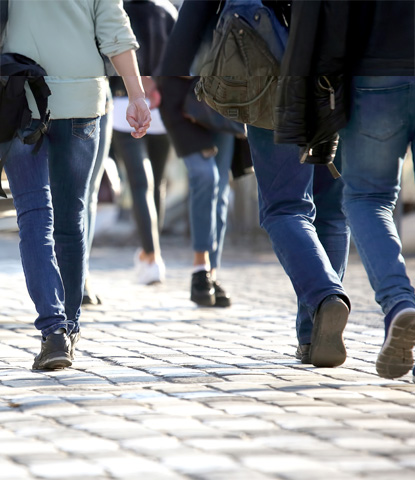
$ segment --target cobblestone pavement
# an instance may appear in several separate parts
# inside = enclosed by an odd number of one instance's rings
[[[322,369],[301,365],[295,359],[295,298],[291,286],[263,237],[241,244],[226,244],[221,280],[233,296],[234,304],[230,309],[199,309],[189,301],[191,251],[187,239],[163,240],[168,279],[164,285],[147,287],[135,285],[132,264],[133,248],[98,247],[93,250],[92,279],[104,305],[90,308],[83,313],[82,334],[73,368],[49,373],[31,371],[32,360],[39,349],[39,337],[32,324],[36,313],[27,294],[19,261],[15,234],[0,236],[0,352],[0,479],[12,479],[235,480],[284,479],[288,480],[415,479],[415,387],[409,374],[398,381],[388,381],[377,377],[374,364],[382,339],[382,317],[357,256],[352,254],[345,284],[352,298],[353,310],[345,332],[348,358],[342,368]],[[415,279],[415,258],[407,260],[411,277]]]

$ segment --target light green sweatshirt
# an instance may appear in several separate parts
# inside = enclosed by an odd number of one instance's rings
[[[138,44],[130,26],[129,19],[122,6],[122,0],[10,0],[9,16],[3,52],[8,53],[19,53],[32,59],[45,69],[48,75],[46,80],[53,94],[49,97],[49,107],[51,111],[51,118],[57,119],[68,118],[92,118],[104,114],[107,83],[105,76],[104,65],[100,52],[110,57],[131,49],[138,49]],[[28,93],[29,106],[35,119],[40,117],[32,95]]]

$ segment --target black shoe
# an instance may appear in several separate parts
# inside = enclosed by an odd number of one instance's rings
[[[310,351],[311,344],[299,344],[296,351],[295,358],[301,361],[302,364],[311,364]]]
[[[72,354],[74,346],[72,345],[71,338],[65,333],[57,334],[53,333],[42,339],[41,344],[41,351],[35,358],[32,368],[34,370],[38,370],[51,369],[49,370],[62,369],[72,365]]]
[[[200,271],[192,274],[191,287],[191,300],[197,304],[203,306],[214,306],[216,301],[215,296],[215,289],[209,272],[204,270]]]
[[[225,292],[218,282],[214,281],[212,281],[215,293],[215,302],[214,306],[217,307],[223,307],[221,308],[230,307],[231,305],[231,299],[229,294]]]
[[[345,302],[338,295],[330,295],[322,301],[314,317],[312,336],[311,341],[310,356],[312,364],[317,367],[335,367],[343,364],[346,358],[346,351],[342,335],[348,319],[349,309]]]
[[[82,305],[100,305],[103,303],[102,302],[99,296],[93,293],[87,292],[89,291],[84,291],[83,297],[82,300]]]

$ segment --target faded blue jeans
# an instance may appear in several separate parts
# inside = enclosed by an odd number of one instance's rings
[[[311,343],[312,323],[313,315],[323,299],[332,294],[340,295],[351,305],[341,282],[347,265],[350,235],[341,207],[343,184],[341,179],[334,180],[326,167],[315,166],[299,163],[299,148],[294,145],[274,145],[272,131],[249,126],[248,137],[256,176],[258,183],[258,191],[261,226],[267,231],[278,259],[289,277],[297,295],[298,307],[296,326],[299,344]],[[335,158],[339,170],[340,155]]]
[[[407,275],[404,260],[401,253],[401,242],[393,218],[393,213],[400,189],[402,166],[409,144],[415,149],[415,77],[383,76],[366,76],[353,78],[351,101],[351,117],[347,126],[341,133],[343,149],[344,207],[356,246],[366,270],[377,301],[386,315],[400,301],[415,302],[414,290]]]
[[[190,222],[193,251],[198,252],[209,251],[211,269],[219,268],[220,264],[226,228],[229,199],[229,171],[231,167],[234,145],[234,137],[230,134],[218,134],[216,140],[218,151],[217,155],[209,158],[204,158],[200,151],[185,157],[184,160],[188,173],[190,196]]]
[[[85,238],[84,223],[87,188],[98,148],[99,128],[99,118],[93,119],[68,119],[51,121],[40,150],[37,155],[32,154],[33,146],[23,144],[19,139],[15,139],[10,149],[5,168],[17,213],[20,238],[20,253],[28,291],[38,313],[35,325],[44,337],[61,327],[65,328],[68,334],[79,330],[78,322],[84,286],[85,250]],[[8,148],[9,144],[0,144],[1,153]],[[34,120],[31,126],[36,127],[38,121]]]

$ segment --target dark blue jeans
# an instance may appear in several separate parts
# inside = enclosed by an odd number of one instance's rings
[[[260,216],[261,226],[267,231],[278,259],[291,280],[298,299],[297,334],[300,344],[311,343],[312,321],[314,313],[323,299],[332,293],[348,298],[341,282],[346,268],[349,248],[349,231],[341,207],[343,184],[341,179],[334,180],[327,168],[299,164],[299,148],[293,145],[274,145],[272,131],[248,126],[248,137],[258,185]],[[335,163],[340,168],[338,155]]]
[[[68,333],[79,330],[78,322],[84,286],[85,250],[85,237],[84,224],[87,187],[97,152],[99,133],[99,118],[94,119],[74,119],[52,120],[40,150],[37,155],[32,154],[33,146],[24,145],[19,139],[15,139],[11,146],[5,168],[17,213],[20,238],[20,251],[27,287],[38,314],[35,325],[46,336],[61,327],[66,328]],[[9,144],[1,144],[0,148],[2,152],[8,148]],[[35,119],[31,127],[38,125]]]
[[[409,144],[415,151],[415,76],[359,76],[353,78],[351,101],[351,117],[347,126],[341,133],[343,149],[344,205],[354,240],[374,291],[376,300],[386,315],[398,303],[404,301],[415,303],[414,289],[407,275],[404,260],[401,253],[402,246],[393,218],[393,213],[400,189],[402,166]]]

